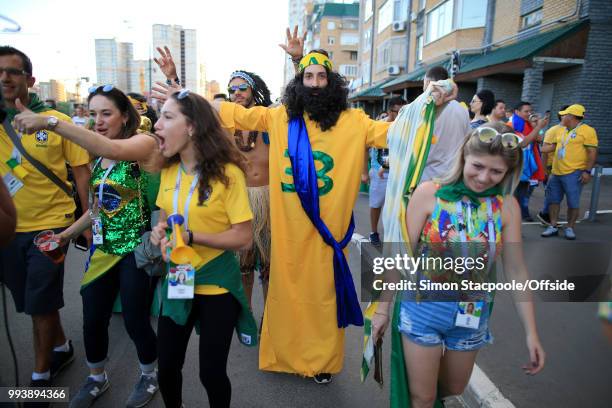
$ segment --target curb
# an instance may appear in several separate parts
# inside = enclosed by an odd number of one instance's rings
[[[514,404],[504,397],[496,386],[491,381],[483,371],[475,364],[468,386],[464,392],[463,398],[468,407],[473,408],[515,408]]]
[[[504,397],[496,386],[480,368],[479,366],[475,364],[467,387],[462,396],[458,398],[458,404],[468,408],[517,408],[509,400]],[[361,255],[361,243],[370,241],[359,233],[353,233],[351,241],[355,246]]]

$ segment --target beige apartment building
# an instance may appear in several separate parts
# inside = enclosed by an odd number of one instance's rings
[[[303,26],[307,28],[307,35],[305,43],[305,51],[322,48],[328,51],[335,70],[347,78],[350,83],[354,82],[358,75],[359,22],[359,4],[332,3],[308,2],[305,7],[304,20]]]
[[[397,0],[362,0],[360,18],[360,84],[352,90],[350,98],[354,105],[362,107],[373,116],[385,109],[385,102],[393,95],[402,95],[410,101],[422,91],[422,78],[429,67],[441,65],[450,70],[452,52],[459,52],[458,63],[454,77],[460,88],[459,100],[469,102],[476,90],[489,89],[510,107],[522,100],[532,103],[536,111],[543,113],[548,110],[555,113],[564,104],[581,103],[587,108],[585,121],[597,129],[600,136],[599,157],[609,157],[612,153],[612,127],[607,110],[606,95],[597,85],[612,78],[612,25],[608,23],[612,17],[612,3],[608,0],[411,0],[409,6]],[[396,75],[378,71],[370,72],[370,67],[375,65],[387,35],[378,22],[388,22],[386,15],[390,1],[394,6],[394,26],[406,24],[404,35],[409,44],[405,69]],[[407,13],[401,13],[396,7],[408,6]],[[373,54],[369,54],[368,41],[372,44]]]

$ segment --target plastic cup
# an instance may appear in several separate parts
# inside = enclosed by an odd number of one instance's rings
[[[34,239],[34,243],[41,252],[50,258],[53,263],[58,264],[62,263],[64,261],[65,255],[63,250],[55,239],[55,233],[51,230],[45,230],[37,234]]]

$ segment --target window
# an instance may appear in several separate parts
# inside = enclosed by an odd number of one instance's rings
[[[406,0],[394,0],[394,12],[393,21],[406,21],[408,16],[408,1]]]
[[[378,28],[377,32],[380,34],[383,31],[390,25],[392,24],[393,18],[393,12],[394,0],[387,0],[383,6],[379,8]]]
[[[467,28],[482,27],[485,25],[487,6],[487,0],[455,0],[455,22],[454,27],[463,29]]]
[[[365,30],[364,29],[363,40],[363,52],[368,52],[371,48],[372,31],[371,27]]]
[[[362,84],[365,84],[370,82],[370,78],[371,68],[369,61],[367,62],[363,62],[361,65],[361,72]]]
[[[358,30],[359,28],[358,24],[358,20],[353,20],[355,19],[349,20],[346,19],[342,21],[342,23],[341,28],[347,30]]]
[[[317,49],[321,48],[320,45],[320,38],[317,37],[313,42],[313,49]]]
[[[423,45],[423,35],[419,35],[416,40],[416,61],[422,61]]]
[[[451,32],[453,28],[453,0],[448,0],[427,14],[427,41],[428,43],[436,40]]]
[[[418,11],[420,11],[424,9],[425,9],[426,4],[426,0],[419,0],[418,7]]]
[[[336,28],[336,23],[333,21],[328,21],[327,25],[327,29],[330,30],[335,30]]]
[[[522,29],[528,28],[537,25],[541,23],[542,19],[542,10],[541,8],[539,9],[534,11],[530,13],[523,16],[522,19]]]
[[[327,44],[330,45],[334,45],[335,43],[335,37],[331,36],[328,36]]]
[[[358,68],[357,65],[340,65],[339,69],[339,73],[344,76],[347,77],[356,77],[358,72]]]
[[[333,60],[333,51],[328,51],[329,59],[332,60]]]
[[[357,45],[359,41],[359,37],[358,33],[342,33],[340,39],[340,44],[343,45]]]
[[[372,15],[373,14],[372,7],[372,0],[365,0],[364,13],[364,22],[368,20]]]
[[[354,61],[358,60],[358,55],[357,51],[350,51],[350,60]]]

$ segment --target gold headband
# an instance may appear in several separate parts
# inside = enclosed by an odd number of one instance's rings
[[[331,62],[327,56],[321,53],[311,52],[303,57],[300,61],[298,67],[299,73],[303,72],[305,68],[311,65],[321,65],[327,68],[331,71],[334,69]]]

